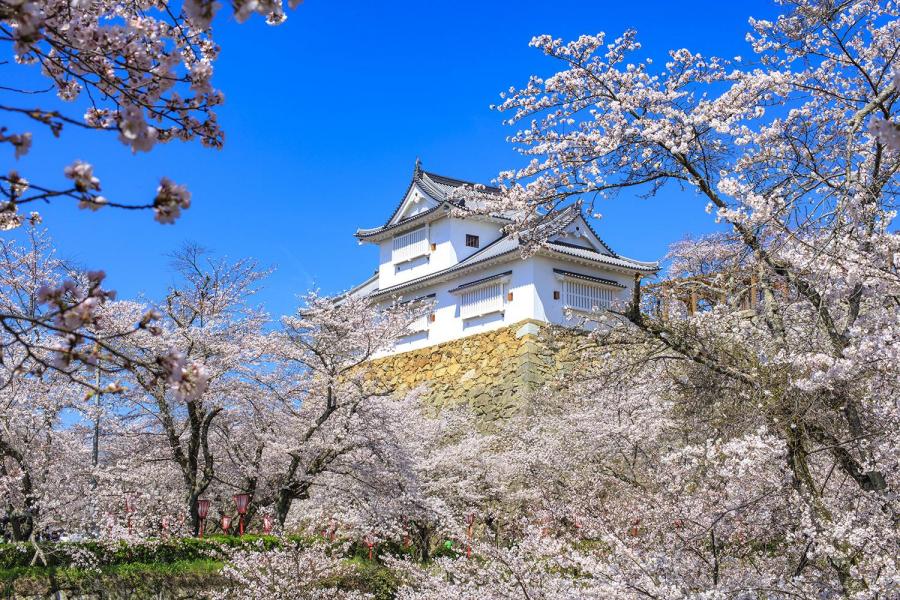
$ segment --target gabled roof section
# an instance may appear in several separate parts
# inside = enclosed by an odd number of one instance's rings
[[[426,171],[421,168],[421,162],[417,159],[411,180],[401,200],[383,226],[367,229],[359,228],[354,236],[361,240],[372,238],[384,233],[421,220],[426,220],[430,216],[443,214],[442,207],[446,211],[452,208],[466,209],[464,201],[450,197],[452,192],[460,187],[480,185],[473,182],[449,177]],[[426,201],[427,207],[408,216],[411,204]],[[500,193],[499,188],[484,185],[481,191],[488,193]]]
[[[540,232],[540,224],[537,231],[540,238],[552,243],[577,247],[581,246],[567,242],[565,237],[574,236],[582,238],[596,251],[614,257],[618,256],[598,234],[587,219],[578,205],[571,205],[559,211],[554,217],[548,220],[555,223],[552,227],[548,227],[549,231]],[[553,239],[555,237],[563,239]]]
[[[414,185],[407,194],[407,196],[401,203],[392,219],[386,226],[413,218],[418,214],[428,211],[438,206],[440,202],[435,200],[429,195],[424,193],[418,185]]]

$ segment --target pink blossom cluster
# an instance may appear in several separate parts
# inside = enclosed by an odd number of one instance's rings
[[[153,204],[155,215],[155,219],[159,222],[165,224],[171,224],[175,222],[180,215],[182,210],[186,210],[190,207],[191,195],[185,186],[176,184],[166,178],[163,178],[157,190],[157,194]]]

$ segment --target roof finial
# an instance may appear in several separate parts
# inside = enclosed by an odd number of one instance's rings
[[[419,157],[417,157],[415,163],[414,171],[414,175],[417,175],[421,173],[421,161]]]

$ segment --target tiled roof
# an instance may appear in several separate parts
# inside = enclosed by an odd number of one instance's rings
[[[539,224],[535,227],[533,235],[541,239],[548,239],[554,235],[561,233],[575,220],[580,217],[590,231],[605,249],[614,257],[618,256],[600,236],[584,216],[580,204],[571,204],[559,210],[552,218],[544,217]],[[564,242],[560,244],[566,245]]]
[[[659,270],[659,265],[655,262],[645,262],[619,256],[611,256],[600,253],[590,249],[577,247],[570,245],[559,244],[554,242],[545,242],[543,246],[557,252],[579,258],[643,272],[655,272]]]
[[[453,266],[421,277],[386,288],[374,291],[371,296],[378,297],[400,292],[406,289],[421,287],[436,281],[448,275],[498,259],[503,259],[521,251],[522,247],[518,236],[508,235],[500,238]],[[587,261],[604,264],[618,268],[652,274],[660,269],[658,263],[643,262],[619,256],[611,256],[587,249],[564,246],[548,242],[541,245],[540,250],[548,254],[565,255]]]
[[[580,205],[572,204],[544,218],[532,231],[520,234],[525,239],[536,238],[540,240],[546,240],[563,232],[576,219],[581,218],[608,254],[589,248],[585,248],[563,242],[539,241],[537,252],[607,265],[611,267],[647,273],[653,273],[659,270],[659,263],[638,261],[617,255],[599,236],[582,214]],[[462,204],[448,198],[451,191],[464,185],[476,185],[470,182],[443,176],[421,170],[418,160],[412,180],[404,196],[405,199],[413,185],[419,184],[438,204],[413,216],[395,223],[391,223],[402,206],[402,200],[385,225],[371,229],[359,229],[356,235],[360,238],[371,237],[417,221],[443,208],[449,210],[451,206],[461,208]],[[424,286],[451,274],[503,258],[522,249],[521,237],[514,235],[505,235],[454,265],[445,269],[383,289],[376,289],[369,292],[372,297],[378,297]],[[487,188],[488,193],[499,193],[499,188]]]
[[[372,236],[400,227],[409,223],[421,220],[421,218],[436,212],[442,208],[448,206],[448,202],[443,202],[412,216],[394,223],[368,229],[359,228],[355,235],[360,238]]]
[[[454,293],[481,285],[500,278],[506,277],[512,274],[511,270],[486,277],[460,285],[452,289],[447,293]]]
[[[611,286],[621,288],[625,288],[625,286],[615,281],[590,275],[582,274],[561,269],[554,269],[554,273],[567,277],[577,279],[593,282],[600,283]]]
[[[374,274],[365,280],[345,292],[338,295],[336,299],[338,303],[340,303],[347,298],[361,295],[366,296],[370,295],[377,291],[377,287],[379,274],[378,270],[375,270]]]
[[[617,253],[614,252],[605,241],[601,238],[597,232],[593,227],[588,219],[583,219],[588,228],[591,232],[603,246],[608,252],[614,256],[617,256]]]
[[[424,171],[420,171],[420,182],[426,187],[426,191],[435,191],[435,200],[446,200],[448,195],[454,190],[460,187],[467,186],[473,186],[480,185],[473,182],[447,177],[433,173]],[[481,191],[494,194],[500,193],[499,188],[488,186],[482,186]]]

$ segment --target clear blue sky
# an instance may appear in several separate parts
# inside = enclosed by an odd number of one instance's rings
[[[275,316],[295,309],[296,295],[314,286],[329,294],[348,288],[369,275],[377,264],[373,247],[358,245],[352,235],[356,227],[381,224],[401,197],[418,155],[425,168],[445,175],[485,182],[517,161],[499,114],[488,109],[503,88],[524,82],[531,73],[550,75],[556,64],[526,45],[533,34],[547,33],[568,38],[604,30],[613,37],[629,27],[637,28],[646,53],[662,63],[667,49],[685,47],[708,54],[751,56],[745,37],[748,16],[768,17],[778,12],[770,2],[681,1],[581,2],[567,0],[498,2],[394,2],[306,0],[280,27],[267,27],[259,17],[239,26],[230,16],[217,21],[215,36],[223,50],[213,80],[227,98],[218,115],[226,131],[225,149],[213,152],[196,144],[170,144],[135,157],[111,136],[65,131],[59,143],[38,134],[31,154],[14,166],[8,148],[0,149],[5,167],[55,177],[76,157],[94,163],[107,198],[149,201],[162,174],[191,187],[194,205],[175,226],[158,225],[151,214],[104,210],[92,215],[66,204],[40,208],[62,254],[87,267],[106,269],[109,285],[126,298],[142,293],[158,298],[171,281],[166,254],[191,240],[230,257],[253,256],[276,269],[260,298]],[[619,253],[650,261],[662,257],[671,241],[713,229],[712,219],[692,192],[671,187],[650,201],[624,196],[598,207],[605,217],[597,226],[604,239]],[[52,99],[35,102],[45,108],[53,105]]]

